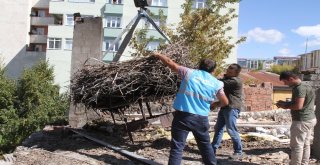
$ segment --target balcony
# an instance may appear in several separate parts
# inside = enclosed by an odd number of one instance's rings
[[[123,5],[121,4],[107,4],[105,5],[105,9],[104,13],[121,14],[123,13]]]
[[[54,24],[54,17],[31,17],[31,25],[38,26],[44,26],[52,24]]]
[[[47,35],[30,35],[30,43],[40,43],[44,44],[47,43]]]
[[[32,51],[26,51],[26,56],[31,57],[41,57],[42,59],[46,59],[46,52],[42,52]]]
[[[120,28],[111,28],[105,27],[104,30],[104,36],[107,37],[111,37],[115,38],[119,36],[117,35],[121,35],[119,34],[124,30]]]

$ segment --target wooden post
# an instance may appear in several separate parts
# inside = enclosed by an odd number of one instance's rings
[[[144,120],[146,120],[146,118],[145,114],[143,110],[142,101],[140,98],[139,101],[138,101],[141,112]]]

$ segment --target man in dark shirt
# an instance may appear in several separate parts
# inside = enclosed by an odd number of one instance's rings
[[[315,94],[314,90],[310,85],[303,82],[301,80],[297,75],[291,72],[285,71],[280,74],[280,80],[284,82],[285,85],[292,87],[292,97],[291,102],[282,101],[276,102],[278,107],[291,110],[292,122],[290,130],[290,140],[291,156],[290,165],[306,165],[309,163],[310,151],[310,142],[312,130],[316,123],[316,119],[314,107],[315,99]]]
[[[225,125],[227,131],[231,138],[233,142],[234,154],[229,157],[232,159],[236,159],[242,157],[242,146],[240,137],[238,131],[236,127],[236,121],[239,115],[242,105],[243,107],[242,88],[242,80],[238,77],[241,70],[241,66],[237,64],[231,64],[227,69],[226,73],[222,79],[220,79],[224,84],[224,90],[227,97],[229,101],[229,105],[227,106],[221,107],[218,116],[216,124],[214,128],[215,134],[212,143],[213,148],[216,154],[216,149],[220,147]]]

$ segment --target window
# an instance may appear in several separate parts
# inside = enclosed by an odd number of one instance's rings
[[[206,0],[195,0],[194,8],[204,8],[205,6]]]
[[[123,4],[123,0],[107,0],[107,3],[112,4]]]
[[[151,6],[167,6],[167,0],[152,0]]]
[[[73,39],[69,38],[66,38],[65,41],[65,49],[68,50],[72,50],[72,47]]]
[[[114,40],[115,39],[108,39],[104,40],[103,50],[106,51],[107,51],[112,44]],[[118,42],[109,50],[114,52],[118,51],[119,47],[119,42]]]
[[[64,24],[69,25],[74,25],[74,19],[73,15],[69,14],[67,14],[66,19],[66,23]]]
[[[61,38],[48,38],[48,49],[61,49]]]
[[[45,29],[43,28],[37,28],[36,30],[38,35],[44,35],[45,33]]]
[[[95,0],[68,0],[68,2],[72,2],[81,3],[88,3],[95,2]]]
[[[38,17],[45,17],[46,13],[45,10],[38,10]]]
[[[69,26],[73,26],[74,24],[74,18],[73,14],[67,14],[66,16],[66,20],[65,25]],[[90,17],[94,17],[91,15],[81,15],[82,18]]]
[[[146,49],[150,51],[157,50],[159,45],[159,42],[157,41],[151,41],[151,43],[150,41],[146,47]]]
[[[121,24],[121,17],[111,16],[107,16],[106,19],[106,27],[116,28],[120,28]]]
[[[45,35],[45,29],[43,28],[38,28],[40,27],[36,28],[32,28],[31,33],[33,35]]]

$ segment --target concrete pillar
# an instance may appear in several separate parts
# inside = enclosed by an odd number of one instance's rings
[[[74,27],[73,38],[72,58],[71,67],[71,80],[74,73],[81,69],[85,61],[90,58],[102,59],[102,54],[103,34],[102,17],[97,17],[95,18],[84,18],[83,23],[76,23]],[[85,125],[89,121],[100,117],[92,110],[88,110],[82,105],[71,103],[69,113],[69,123],[71,127],[81,127]],[[90,64],[95,64],[91,63],[89,60]]]
[[[312,148],[313,150],[313,154],[319,161],[320,159],[320,87],[316,92],[316,113],[317,123],[315,127],[314,128],[314,139]]]

